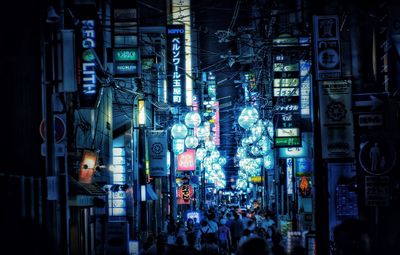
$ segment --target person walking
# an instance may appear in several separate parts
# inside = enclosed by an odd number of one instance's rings
[[[231,235],[230,228],[226,226],[227,221],[224,217],[223,219],[221,219],[219,228],[218,229],[218,242],[219,246],[220,254],[228,255],[230,254],[231,242],[232,238]]]
[[[234,215],[234,219],[231,224],[230,229],[231,230],[232,242],[231,247],[232,245],[232,251],[236,251],[238,244],[239,241],[243,233],[244,227],[243,228],[243,223],[240,219],[240,216],[235,211]]]

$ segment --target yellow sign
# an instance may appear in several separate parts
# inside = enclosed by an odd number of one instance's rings
[[[255,183],[262,183],[263,181],[263,177],[261,176],[252,176],[254,177],[250,177],[250,182]]]

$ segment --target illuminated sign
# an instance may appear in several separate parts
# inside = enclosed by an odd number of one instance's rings
[[[286,182],[287,194],[289,195],[293,194],[293,181],[292,183],[293,177],[293,159],[291,158],[287,158],[286,161]]]
[[[299,128],[277,128],[276,131],[276,137],[289,137],[298,136],[300,135],[300,131]]]
[[[177,204],[190,204],[190,200],[194,193],[194,191],[193,187],[189,184],[186,183],[186,184],[181,185],[178,189],[177,200]]]
[[[83,19],[82,22],[80,46],[81,51],[79,80],[80,86],[80,106],[85,107],[89,107],[93,106],[97,98],[98,93],[96,71],[96,40],[95,21],[92,19]]]
[[[133,48],[115,48],[114,50],[113,48],[114,72],[115,77],[135,77],[138,73],[138,54],[137,49]]]
[[[301,146],[301,141],[300,137],[276,137],[275,140],[275,147],[288,147]]]
[[[195,170],[196,168],[196,163],[195,150],[189,149],[188,150],[178,155],[177,158],[178,163],[177,170],[184,171],[188,171]]]
[[[250,177],[249,180],[251,183],[262,183],[263,181],[263,176],[252,176],[254,177]]]
[[[310,76],[311,61],[307,60],[300,60],[300,112],[302,116],[308,117],[310,114],[310,105],[311,85],[311,74]]]
[[[274,147],[299,147],[302,143],[301,139],[300,124],[300,113],[289,113],[283,114],[276,114],[274,117],[275,134],[274,139]]]
[[[183,87],[185,94],[182,96],[183,104],[186,102],[186,106],[191,106],[192,104],[193,89],[192,70],[192,57],[191,50],[192,52],[191,31],[192,26],[191,21],[191,0],[171,0],[171,5],[172,13],[171,11],[172,21],[173,24],[184,24],[184,35],[182,39],[184,42],[182,45],[185,58],[183,59],[184,63],[184,68],[186,68],[185,72],[189,75],[184,75],[183,80],[185,80],[185,83]],[[183,32],[180,29],[179,33]]]
[[[191,219],[195,222],[193,223],[197,223],[199,224],[203,218],[203,212],[199,210],[188,210],[185,212],[185,216],[186,222],[189,219]]]
[[[94,175],[97,159],[97,155],[94,151],[85,150],[83,153],[82,159],[80,165],[79,177],[79,181],[83,183],[92,183],[93,173]]]
[[[167,28],[167,69],[169,102],[174,105],[186,105],[185,94],[185,82],[186,78],[185,67],[185,30],[184,25],[168,25]]]
[[[113,50],[114,60],[115,61],[134,61],[138,60],[138,56],[137,49],[133,48],[117,48]]]
[[[311,140],[312,138],[311,133],[303,132],[302,135],[302,147],[294,147],[280,148],[279,151],[279,157],[283,158],[292,157],[307,157],[311,154],[309,145],[311,144]]]
[[[297,88],[274,88],[273,92],[273,96],[276,97],[282,97],[295,96],[299,96],[300,94],[299,89]]]

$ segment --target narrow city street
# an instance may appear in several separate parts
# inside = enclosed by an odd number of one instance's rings
[[[0,213],[0,254],[119,255],[396,255],[400,249],[400,165],[397,159],[400,147],[400,3],[395,0],[384,1],[338,0],[164,0],[17,0],[5,2],[0,21],[3,45],[0,49],[1,85],[0,113],[2,117],[1,136],[0,192],[3,204]]]

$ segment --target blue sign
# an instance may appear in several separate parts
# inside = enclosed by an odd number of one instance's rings
[[[167,70],[168,92],[168,101],[173,105],[186,105],[185,86],[186,75],[185,68],[185,32],[184,25],[169,25],[167,28]]]

